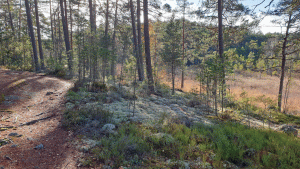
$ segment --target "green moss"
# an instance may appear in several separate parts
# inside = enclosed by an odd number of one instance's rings
[[[5,102],[5,96],[6,95],[2,94],[0,96],[0,105],[4,100]]]

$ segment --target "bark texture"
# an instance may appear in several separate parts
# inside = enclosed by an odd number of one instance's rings
[[[37,50],[36,46],[34,33],[33,28],[32,20],[30,10],[29,4],[28,0],[25,0],[26,11],[27,17],[27,21],[29,32],[29,37],[30,35],[33,51],[33,57],[35,65],[35,69],[37,73],[38,72],[40,71],[40,66],[39,66]]]
[[[145,45],[146,63],[147,76],[148,82],[148,86],[150,94],[154,93],[154,84],[152,72],[151,58],[150,51],[150,39],[149,32],[148,9],[148,1],[146,0],[143,1],[144,11],[144,35]]]

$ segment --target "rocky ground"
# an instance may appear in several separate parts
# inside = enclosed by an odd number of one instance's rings
[[[132,87],[122,86],[115,91],[110,90],[104,94],[101,92],[91,92],[85,91],[77,92],[78,96],[74,100],[71,96],[66,104],[67,109],[71,111],[75,109],[80,110],[88,110],[90,111],[100,109],[106,110],[112,113],[113,118],[109,123],[101,125],[101,122],[96,119],[87,119],[85,125],[80,126],[77,134],[85,136],[82,140],[83,144],[80,146],[77,145],[77,149],[83,152],[87,152],[97,144],[97,140],[93,140],[93,138],[98,138],[105,133],[113,133],[120,123],[134,122],[152,126],[157,125],[158,122],[164,123],[173,122],[183,124],[189,127],[195,123],[199,123],[209,125],[214,125],[219,123],[221,119],[217,119],[214,113],[206,105],[199,102],[192,104],[190,103],[195,102],[195,98],[191,97],[187,97],[186,93],[178,91],[174,96],[166,95],[164,97],[156,95],[144,96],[141,91],[142,87],[136,91],[137,95],[137,99],[135,100],[128,96],[128,94],[132,96],[134,91]],[[299,131],[295,127],[282,124],[267,123],[253,117],[249,117],[244,114],[237,113],[233,116],[238,116],[238,122],[247,125],[257,128],[268,128],[279,131],[283,130],[287,132],[296,132],[297,136]],[[161,135],[165,133],[157,133]]]
[[[109,91],[105,97],[105,101],[97,101],[97,93],[89,92],[78,92],[81,98],[80,100],[67,102],[67,108],[70,109],[77,107],[85,109],[95,108],[99,108],[107,110],[113,113],[113,123],[117,124],[118,123],[126,121],[132,121],[145,124],[150,124],[159,120],[164,116],[170,119],[179,119],[179,122],[188,126],[194,123],[203,123],[208,125],[212,125],[217,121],[213,120],[215,115],[210,108],[203,103],[198,105],[191,105],[195,98],[190,98],[186,97],[184,93],[180,91],[176,91],[176,94],[173,96],[164,97],[152,94],[152,95],[145,97],[141,97],[137,91],[137,98],[134,102],[134,99],[129,99],[123,96],[123,93],[133,93],[133,89],[129,87],[123,86],[120,92],[113,92]],[[275,130],[279,130],[287,124],[277,124],[270,122],[264,122],[251,116],[249,117],[245,114],[235,113],[235,116],[239,116],[238,121],[243,124],[248,125],[250,124],[251,127],[260,128],[269,128]]]

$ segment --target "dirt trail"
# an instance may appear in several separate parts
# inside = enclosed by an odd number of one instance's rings
[[[76,168],[79,153],[71,146],[72,133],[62,129],[61,119],[65,101],[64,97],[67,91],[73,84],[67,81],[34,73],[5,70],[0,70],[0,98],[1,102],[0,107],[0,167],[22,169],[31,168],[49,169],[60,168]]]

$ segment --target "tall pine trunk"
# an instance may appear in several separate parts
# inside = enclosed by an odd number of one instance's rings
[[[44,64],[44,58],[42,45],[41,36],[40,30],[39,17],[38,8],[38,4],[37,0],[34,0],[35,5],[36,21],[37,30],[38,40],[39,52],[40,56],[41,68],[43,70],[45,69]]]
[[[150,42],[149,29],[148,12],[148,0],[144,0],[143,3],[144,1],[144,34],[145,46],[146,62],[146,66],[148,82],[148,86],[150,94],[154,93],[154,85],[152,71],[151,59],[150,50]]]
[[[35,40],[32,21],[30,10],[29,4],[28,0],[25,0],[26,11],[27,17],[27,21],[29,32],[29,37],[30,35],[33,51],[33,56],[35,67],[36,72],[39,72],[40,70],[40,66],[39,66],[37,50]]]
[[[70,52],[71,52],[70,49],[69,33],[67,25],[67,23],[65,15],[65,11],[63,5],[63,0],[60,0],[61,14],[62,21],[63,25],[64,37],[66,49],[67,56],[68,58],[68,67],[70,74],[70,76],[73,76],[72,61],[72,56]]]
[[[108,52],[109,46],[109,39],[108,35],[109,23],[108,19],[109,17],[109,0],[106,1],[106,6],[105,21],[105,47]],[[102,60],[102,73],[103,83],[105,83],[106,72],[107,62],[107,57],[109,56],[104,56]]]
[[[112,40],[112,46],[113,58],[111,60],[111,75],[113,79],[114,84],[115,82],[115,58],[116,60],[115,55],[115,46],[116,46],[115,42],[116,44],[115,39],[116,33],[117,21],[118,21],[117,17],[118,11],[117,13],[118,7],[118,0],[116,0],[115,16],[114,21],[114,28]]]
[[[291,21],[291,17],[292,17],[290,13],[288,23],[286,30],[286,33],[284,39],[284,41],[282,47],[282,55],[281,72],[280,81],[278,97],[278,110],[281,111],[282,103],[282,99],[283,87],[285,72],[286,56],[287,40],[288,40],[289,32]]]
[[[138,71],[138,75],[140,79],[141,75],[141,68],[139,62],[138,47],[137,40],[136,29],[135,24],[134,9],[132,0],[130,0],[129,3],[130,3],[131,17],[132,23],[131,21],[132,25],[133,38],[134,48],[134,53],[136,60],[136,67]]]
[[[221,86],[222,84],[221,92],[222,96],[221,96],[222,101],[221,105],[222,109],[223,112],[224,103],[224,99],[223,99],[225,92],[225,69],[223,51],[223,27],[222,23],[223,5],[223,0],[218,0],[218,32],[219,50],[219,56],[221,60]]]
[[[143,81],[144,79],[144,70],[143,63],[142,48],[141,31],[140,14],[141,9],[140,8],[140,0],[137,0],[137,24],[138,40],[138,59],[141,71],[139,75],[139,81]]]
[[[11,28],[14,33],[14,28],[12,16],[10,8],[10,5],[9,0],[7,0],[8,9],[10,21]]]
[[[185,56],[185,9],[184,7],[183,18],[183,32],[182,36],[183,38],[183,42],[182,47],[183,47],[182,51],[183,49],[182,65],[182,75],[181,84],[181,88],[184,88],[184,72],[185,66],[184,62]]]

